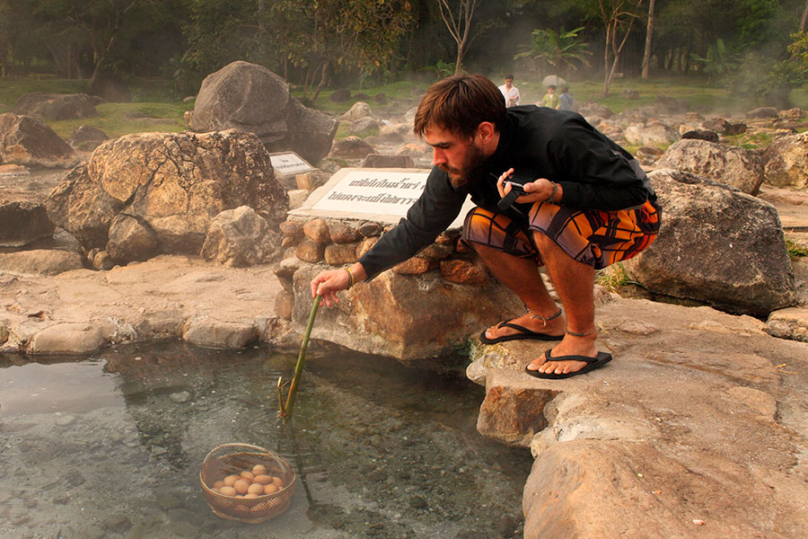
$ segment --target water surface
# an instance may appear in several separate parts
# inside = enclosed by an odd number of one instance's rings
[[[247,538],[473,538],[521,537],[521,493],[532,463],[528,450],[507,448],[483,438],[474,428],[483,390],[464,379],[409,369],[392,360],[349,353],[310,353],[291,423],[278,420],[277,375],[290,379],[296,357],[269,354],[260,349],[242,352],[195,349],[181,344],[118,347],[86,360],[59,358],[31,364],[21,357],[0,357],[0,456],[5,468],[0,477],[0,538],[200,537]],[[275,451],[288,460],[299,476],[290,509],[275,519],[254,525],[224,520],[211,513],[199,484],[200,465],[208,452],[224,443],[251,443]]]

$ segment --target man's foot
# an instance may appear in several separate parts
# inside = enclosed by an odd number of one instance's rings
[[[493,344],[513,340],[527,339],[544,340],[561,340],[564,336],[566,321],[559,310],[559,315],[551,319],[543,319],[528,313],[519,317],[503,322],[484,331],[480,336],[480,340],[486,344]]]
[[[596,333],[594,329],[589,333],[587,333],[583,336],[575,336],[568,333],[564,335],[563,339],[557,346],[552,349],[552,357],[575,356],[584,356],[590,358],[598,358],[598,351],[596,347]],[[547,362],[544,354],[529,364],[526,368],[529,371],[533,371],[544,374],[554,374],[561,375],[573,373],[585,368],[589,363],[582,361],[571,360],[563,361],[553,361]]]

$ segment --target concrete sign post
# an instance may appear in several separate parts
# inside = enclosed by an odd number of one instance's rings
[[[343,168],[338,172],[323,186],[314,191],[302,207],[288,212],[292,216],[325,217],[373,221],[388,224],[396,224],[419,197],[425,187],[429,171],[422,169],[389,169]],[[462,227],[464,217],[473,205],[468,199],[462,211],[449,228],[458,228]]]

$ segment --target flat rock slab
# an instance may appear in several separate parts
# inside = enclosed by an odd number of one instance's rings
[[[690,308],[638,300],[616,299],[597,308],[601,350],[611,350],[616,359],[599,371],[562,381],[542,380],[525,375],[522,369],[549,345],[521,342],[476,347],[468,376],[488,388],[477,426],[484,434],[511,443],[528,443],[536,459],[524,494],[525,538],[552,537],[808,537],[808,439],[808,344],[774,338],[765,332],[765,324],[751,317],[729,315],[706,307]],[[525,402],[545,403],[539,413]],[[487,416],[495,414],[509,421],[490,422]],[[511,400],[502,397],[509,394],[522,396]]]
[[[275,296],[282,288],[269,265],[243,269],[224,267],[198,259],[178,256],[160,256],[148,261],[104,271],[77,269],[54,276],[0,271],[0,353],[24,351],[31,354],[86,353],[108,344],[185,338],[194,344],[219,348],[239,348],[255,341],[272,339]]]

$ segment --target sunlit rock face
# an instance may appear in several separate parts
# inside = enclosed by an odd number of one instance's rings
[[[666,146],[680,139],[680,135],[670,126],[660,121],[652,120],[641,123],[631,123],[624,129],[623,133],[626,140],[629,144],[647,146]]]
[[[730,312],[761,316],[796,303],[796,292],[793,271],[786,249],[781,224],[775,208],[770,204],[719,183],[690,174],[669,169],[660,169],[648,174],[662,206],[662,226],[655,242],[636,257],[624,263],[630,276],[651,292],[676,298],[696,300]]]
[[[237,61],[206,77],[197,96],[190,127],[197,132],[231,129],[256,134],[271,152],[292,150],[309,162],[316,163],[328,154],[339,122],[325,114],[308,108],[290,96],[286,81],[266,68],[243,61]]]
[[[275,177],[268,152],[256,136],[231,130],[204,134],[182,133],[145,133],[125,136],[105,143],[94,152],[88,164],[76,167],[54,188],[47,201],[48,213],[52,221],[75,236],[86,249],[108,247],[111,225],[116,216],[124,214],[136,219],[140,228],[153,231],[157,241],[157,252],[199,254],[212,220],[222,211],[248,205],[274,229],[285,218],[288,207],[288,196]],[[138,253],[119,252],[126,243],[115,233],[117,256],[124,260],[142,259],[142,242],[137,242]]]
[[[782,137],[776,140],[763,154],[763,160],[765,168],[765,180],[767,184],[782,187],[793,187],[804,189],[808,187],[808,133],[799,134]]]
[[[660,159],[657,165],[661,168],[669,168],[691,173],[734,187],[747,194],[756,195],[764,180],[763,165],[760,155],[757,151],[695,139],[686,139],[673,144]]]
[[[472,335],[477,335],[487,326],[525,311],[521,301],[503,285],[490,279],[485,285],[459,284],[447,282],[437,270],[410,276],[387,270],[371,281],[352,288],[342,296],[340,303],[319,312],[311,338],[332,342],[356,351],[393,357],[407,365],[436,370],[446,367],[435,358],[444,357],[464,348]],[[303,264],[294,274],[294,305],[291,319],[297,328],[305,329],[312,303],[309,281],[322,269],[324,265]]]
[[[0,115],[0,164],[13,164],[37,167],[58,168],[68,168],[74,166],[79,160],[72,148],[44,123],[32,117],[8,113]]]
[[[206,239],[200,255],[207,260],[213,260],[226,266],[239,267],[250,266],[265,263],[279,253],[282,237],[280,232],[271,229],[266,220],[248,206],[242,206],[232,210],[225,210],[213,219],[209,227]]]

